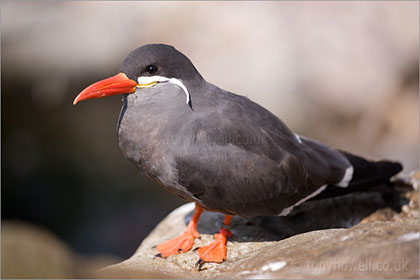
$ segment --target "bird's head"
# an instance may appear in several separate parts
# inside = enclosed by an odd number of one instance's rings
[[[133,93],[138,89],[152,87],[159,83],[170,83],[180,87],[186,93],[186,103],[191,107],[191,98],[186,84],[201,82],[203,79],[190,60],[184,55],[171,46],[162,44],[149,44],[138,48],[131,52],[124,61],[120,69],[120,73],[112,77],[97,82],[84,89],[75,99],[73,104],[77,104],[80,101],[95,98],[99,98],[112,95]]]

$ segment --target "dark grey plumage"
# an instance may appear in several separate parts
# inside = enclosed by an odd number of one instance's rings
[[[262,107],[246,98],[223,90],[205,81],[192,64],[189,59],[172,47],[164,45],[147,45],[133,51],[124,62],[121,71],[134,80],[141,76],[151,75],[144,71],[145,65],[156,64],[159,70],[155,75],[179,79],[191,94],[192,108],[185,104],[185,94],[181,87],[168,83],[159,83],[153,87],[138,89],[132,94],[125,95],[118,125],[118,138],[119,144],[126,157],[135,163],[144,175],[158,182],[166,189],[189,201],[195,201],[208,210],[247,217],[262,215],[276,215],[329,185],[337,185],[343,180],[349,168],[353,168],[348,155],[306,138],[297,136],[277,117]],[[395,168],[380,177],[385,181],[401,169],[400,164],[387,162]],[[377,165],[371,161],[369,167]]]

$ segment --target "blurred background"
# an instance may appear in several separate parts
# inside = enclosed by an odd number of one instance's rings
[[[166,43],[174,46],[189,57],[206,80],[230,91],[247,96],[276,114],[296,132],[322,141],[330,145],[375,159],[386,158],[402,161],[406,172],[418,168],[419,142],[419,12],[418,2],[388,1],[360,2],[154,2],[1,1],[1,80],[2,204],[1,208],[3,243],[6,229],[16,237],[15,231],[30,232],[27,227],[47,231],[72,252],[85,258],[105,256],[110,263],[131,256],[142,240],[165,215],[184,202],[139,175],[136,169],[121,155],[116,138],[116,125],[121,105],[120,96],[88,101],[73,107],[72,100],[87,85],[117,73],[123,60],[130,51],[141,45],[149,43]]]

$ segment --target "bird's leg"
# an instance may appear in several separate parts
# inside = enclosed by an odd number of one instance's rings
[[[215,241],[206,246],[200,247],[198,253],[200,258],[196,265],[199,265],[198,269],[200,270],[202,265],[207,262],[211,262],[220,263],[226,260],[227,252],[226,244],[227,242],[227,237],[233,236],[229,229],[223,227],[223,225],[229,226],[233,216],[229,215],[225,215],[225,218],[222,226],[217,234],[214,234]]]
[[[187,227],[182,235],[159,244],[156,247],[159,252],[158,256],[166,258],[166,257],[189,251],[192,248],[195,238],[199,237],[199,234],[196,228],[197,223],[203,210],[201,206],[196,203],[194,213],[192,218]]]

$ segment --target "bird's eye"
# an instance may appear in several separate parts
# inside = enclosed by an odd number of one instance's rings
[[[153,65],[150,65],[146,66],[146,71],[151,74],[153,74],[157,72],[157,66]]]

